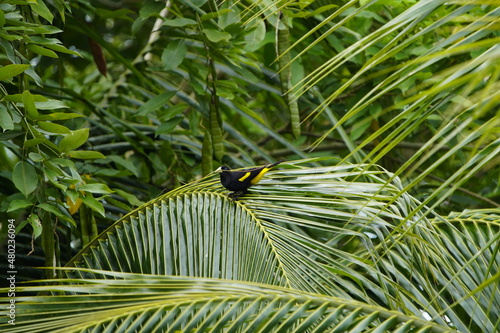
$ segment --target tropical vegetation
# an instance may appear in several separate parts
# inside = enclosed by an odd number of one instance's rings
[[[1,279],[8,282],[2,302],[0,329],[15,332],[495,332],[500,328],[500,211],[499,207],[500,1],[386,0],[253,0],[192,0],[140,2],[9,0],[0,2],[0,187],[1,242],[6,250],[0,257]],[[235,201],[219,183],[219,165],[241,168],[284,160],[247,193]]]

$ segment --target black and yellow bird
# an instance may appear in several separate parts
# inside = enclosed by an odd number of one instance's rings
[[[239,170],[231,170],[226,166],[222,166],[217,170],[220,171],[220,179],[223,186],[227,189],[234,192],[233,194],[242,194],[247,193],[248,188],[253,185],[257,184],[262,178],[265,173],[275,166],[281,163],[282,161],[273,163],[263,166],[249,169]]]

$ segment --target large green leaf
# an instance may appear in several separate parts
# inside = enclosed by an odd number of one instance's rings
[[[219,183],[217,174],[175,190],[143,206],[114,225],[91,244],[72,262],[79,267],[99,268],[118,271],[231,279],[271,284],[316,293],[380,304],[407,314],[420,315],[420,311],[425,311],[441,324],[446,325],[442,312],[448,303],[451,285],[447,285],[440,272],[446,268],[449,276],[454,276],[461,267],[447,249],[446,242],[436,235],[439,231],[415,210],[419,203],[409,196],[401,193],[401,186],[395,178],[393,184],[388,184],[383,180],[391,175],[381,170],[360,173],[365,167],[345,165],[315,168],[302,166],[300,162],[289,163],[289,169],[273,170],[252,192],[234,203],[226,196]],[[453,297],[469,297],[473,287],[465,285]],[[376,299],[366,293],[366,289],[376,294]],[[473,319],[485,321],[482,315]]]
[[[38,182],[38,176],[34,167],[30,163],[23,161],[19,161],[15,166],[12,173],[12,179],[17,189],[22,192],[26,198],[37,188]]]
[[[22,73],[30,67],[30,65],[26,65],[22,64],[20,65],[14,64],[10,64],[0,68],[0,81],[6,81]]]
[[[66,272],[69,283],[79,283],[78,278],[87,280],[83,286],[35,287],[25,291],[46,290],[76,292],[90,295],[35,298],[35,302],[44,302],[57,313],[60,301],[67,306],[66,297],[75,299],[73,319],[78,321],[81,303],[94,304],[87,310],[96,312],[96,322],[81,325],[124,325],[147,322],[162,325],[175,322],[181,327],[205,324],[193,319],[214,311],[207,319],[211,327],[222,321],[228,325],[246,325],[252,331],[256,322],[279,326],[289,320],[295,323],[289,330],[299,332],[297,318],[313,316],[319,327],[347,327],[355,332],[375,325],[402,332],[427,319],[430,331],[444,331],[449,327],[465,332],[496,332],[499,311],[498,282],[500,218],[490,212],[450,216],[449,220],[439,217],[430,222],[419,211],[419,203],[404,192],[397,178],[379,168],[366,169],[365,165],[341,165],[325,167],[309,167],[303,164],[317,160],[284,162],[237,201],[229,199],[215,172],[200,180],[175,189],[129,213],[88,244],[70,263]],[[228,288],[214,297],[192,285],[171,289],[168,305],[155,296],[145,296],[157,279],[167,282],[173,276],[221,279],[267,284],[264,294],[279,293],[285,288],[291,298],[252,298],[252,292],[232,299],[231,283],[218,281]],[[260,321],[265,317],[254,317],[250,309],[284,316],[282,320]],[[49,313],[26,311],[25,324],[38,322],[38,316],[45,318]],[[123,273],[135,273],[154,282],[122,280]],[[320,304],[293,296],[311,292],[321,299]],[[135,304],[136,310],[127,312],[117,307],[123,301]],[[122,292],[113,302],[112,285]],[[231,307],[227,314],[219,311],[222,303]],[[168,313],[165,323],[158,317],[158,313]],[[247,313],[249,317],[230,317],[235,313]],[[221,293],[231,296],[219,304]],[[191,299],[189,305],[183,300],[186,294]],[[408,323],[408,316],[421,318]],[[75,326],[75,331],[80,331],[86,326]],[[312,312],[311,303],[320,312]],[[123,289],[131,292],[124,298]],[[333,307],[332,296],[338,303]]]
[[[92,270],[87,272],[108,277],[103,284],[93,280],[55,280],[56,285],[41,287],[20,287],[18,292],[43,291],[58,291],[66,295],[39,296],[35,298],[28,296],[18,297],[16,325],[9,327],[9,332],[88,332],[92,331],[119,332],[229,332],[233,331],[262,332],[305,332],[309,331],[324,332],[365,332],[370,330],[388,332],[453,332],[449,328],[430,323],[425,320],[357,302],[267,285],[226,280],[116,273]]]

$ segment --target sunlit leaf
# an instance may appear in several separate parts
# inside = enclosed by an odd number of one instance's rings
[[[94,183],[92,184],[85,184],[78,187],[78,190],[92,193],[111,193],[113,192],[107,185],[98,183]]]
[[[36,124],[40,127],[39,128],[47,132],[59,134],[69,134],[71,133],[70,129],[65,126],[50,122],[42,121],[40,121]]]
[[[107,157],[100,152],[96,151],[79,150],[75,150],[77,151],[70,151],[66,154],[72,158],[83,159],[103,159]]]
[[[19,64],[10,64],[0,68],[0,81],[6,81],[22,73],[30,67],[30,65],[26,65],[22,64],[18,65]]]
[[[224,31],[220,31],[213,29],[203,29],[203,32],[210,41],[213,42],[229,41],[232,37],[230,33]]]
[[[59,147],[61,151],[66,153],[79,147],[84,144],[87,140],[89,135],[89,130],[88,128],[84,128],[82,129],[74,130],[69,134],[65,135],[65,137],[60,141],[59,146]]]
[[[84,196],[80,197],[83,202],[86,206],[90,208],[94,211],[98,213],[102,216],[104,217],[105,215],[105,211],[103,205],[98,201],[89,193]]]
[[[13,200],[9,205],[7,212],[16,211],[16,210],[25,208],[33,205],[33,203],[27,200],[21,199],[15,199],[17,200]]]

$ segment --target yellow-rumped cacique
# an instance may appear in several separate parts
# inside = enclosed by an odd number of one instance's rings
[[[218,169],[220,172],[220,179],[223,186],[227,189],[234,192],[243,193],[247,193],[248,188],[253,185],[257,184],[262,178],[265,173],[275,166],[281,163],[282,161],[273,163],[263,166],[249,169],[239,170],[231,170],[226,166],[222,166]]]

